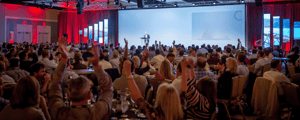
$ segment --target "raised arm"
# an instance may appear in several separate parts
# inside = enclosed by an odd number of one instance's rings
[[[159,49],[162,55],[165,56],[166,56],[166,54],[162,46],[161,47],[161,42],[159,42]]]
[[[128,57],[128,40],[127,42],[126,38],[124,38],[125,46],[124,58],[127,59]]]
[[[66,49],[67,42],[65,38],[63,36],[59,41],[59,49],[61,50],[62,54],[62,56],[61,61],[60,61],[58,66],[52,74],[51,79],[49,94],[49,100],[48,105],[50,114],[52,119],[55,120],[57,119],[57,113],[60,108],[64,106],[62,92],[61,86],[62,80],[62,76],[65,70],[66,65],[68,60],[68,56],[67,47]]]
[[[173,42],[173,53],[175,56],[176,58],[177,56],[177,50],[175,44],[175,39]]]
[[[135,82],[133,77],[131,73],[130,74],[131,64],[132,64],[129,60],[125,60],[127,61],[124,61],[124,63],[123,67],[127,80],[130,92],[131,92],[132,97],[135,102],[137,102],[138,99],[143,98],[141,93]]]

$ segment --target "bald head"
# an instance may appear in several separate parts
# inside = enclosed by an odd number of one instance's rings
[[[203,57],[199,57],[197,61],[197,68],[201,69],[205,68],[206,64],[206,59]]]

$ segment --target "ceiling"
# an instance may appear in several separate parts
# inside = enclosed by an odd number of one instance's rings
[[[249,3],[253,2],[254,4],[255,0],[144,0],[144,7],[145,9],[150,8],[155,8],[184,7],[199,6],[227,4],[232,4]],[[40,7],[42,9],[60,9],[73,10],[77,10],[77,1],[81,1],[79,0],[0,0],[0,2],[16,4],[20,4],[30,6]],[[137,4],[137,0],[84,0],[84,4],[83,11],[99,10],[103,10],[124,9],[138,9]],[[297,1],[299,0],[263,0],[264,2],[281,1],[286,2]]]

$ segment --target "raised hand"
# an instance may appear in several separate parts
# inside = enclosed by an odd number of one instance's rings
[[[155,40],[155,44],[157,44],[157,40]]]
[[[65,37],[61,37],[63,38],[59,39],[58,43],[60,51],[62,52],[61,56],[62,56],[61,60],[63,63],[67,63],[68,57],[69,57],[67,49],[67,41]]]
[[[148,43],[146,43],[146,48],[144,49],[147,49],[148,45]]]
[[[128,45],[128,39],[127,41],[125,37],[124,39],[125,45]]]
[[[175,39],[173,42],[173,45],[175,45]]]
[[[195,64],[194,60],[190,57],[188,60],[188,64],[193,68],[195,65]]]
[[[99,62],[98,64],[100,56],[100,51],[98,46],[94,45],[93,44],[92,50],[93,56],[94,56],[91,60],[94,67],[97,66],[99,66]]]
[[[127,77],[131,76],[132,75],[131,72],[131,64],[132,64],[129,60],[125,60],[127,61],[124,61],[123,67],[123,71],[122,71],[126,76]]]

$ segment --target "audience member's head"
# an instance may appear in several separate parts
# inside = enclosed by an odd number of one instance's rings
[[[206,65],[206,59],[203,57],[199,57],[197,60],[197,61],[196,65],[198,69],[204,69]]]
[[[269,51],[268,49],[267,49],[262,52],[264,53],[263,57],[268,57],[270,52]]]
[[[90,46],[88,49],[87,47],[87,52],[92,52],[92,48]]]
[[[257,58],[259,58],[263,57],[264,54],[263,51],[258,51],[257,56]]]
[[[166,59],[161,63],[160,70],[161,75],[163,75],[166,79],[170,79],[172,75],[172,70],[170,61],[167,59]]]
[[[156,100],[155,103],[154,107],[160,109],[162,113],[161,113],[166,120],[174,120],[183,119],[183,113],[179,97],[178,93],[174,86],[171,84],[164,83],[160,85],[159,86],[157,92]]]
[[[25,52],[21,52],[19,55],[20,61],[27,61],[28,60],[28,56]]]
[[[44,65],[39,63],[34,63],[36,64],[32,64],[30,68],[30,75],[35,77],[36,79],[40,81],[45,79],[46,72],[45,71],[45,66]]]
[[[216,51],[213,51],[211,56],[209,57],[213,57],[217,58],[218,56]]]
[[[13,67],[11,68],[15,67],[19,67],[20,63],[19,59],[17,58],[13,58],[9,61],[10,63],[10,67]]]
[[[44,49],[42,52],[42,57],[45,58],[50,58],[50,53],[48,49]]]
[[[104,57],[108,55],[108,50],[106,49],[104,49],[103,52]]]
[[[258,51],[262,51],[262,46],[258,46]]]
[[[75,52],[74,57],[75,63],[80,63],[81,59],[82,61],[82,56],[80,52]]]
[[[280,73],[282,65],[282,64],[280,60],[274,59],[271,61],[271,68],[278,70]]]
[[[197,83],[195,87],[197,91],[207,98],[208,101],[210,106],[209,110],[212,111],[214,111],[217,103],[217,89],[216,84],[210,77],[204,76],[206,77],[201,78]]]
[[[91,97],[90,86],[88,78],[87,78],[83,76],[79,76],[79,77],[70,80],[68,86],[67,97],[68,97],[70,101],[80,103],[78,102],[83,102],[83,103],[90,99]]]
[[[220,64],[222,65],[226,63],[226,59],[229,57],[227,55],[223,55],[220,60]]]
[[[244,63],[246,57],[244,53],[239,53],[237,61],[239,62],[237,63]]]
[[[255,50],[254,48],[252,51],[252,54],[256,54],[257,52],[256,48]]]
[[[227,58],[226,65],[227,69],[225,70],[228,71],[233,74],[238,74],[237,67],[237,61],[233,58],[229,58],[231,57]]]
[[[17,54],[16,53],[16,50],[13,48],[11,48],[9,52],[13,55]]]
[[[134,56],[133,58],[132,56],[132,61],[134,62],[134,66],[135,68],[139,68],[140,64],[140,60],[138,56]]]
[[[190,49],[192,50],[189,50],[189,55],[196,56],[196,53],[194,49]]]
[[[227,47],[226,49],[226,53],[229,54],[231,53],[231,48]]]
[[[174,61],[175,55],[173,53],[169,53],[167,56],[167,59],[172,63]]]
[[[114,50],[113,53],[113,58],[118,58],[119,56],[119,51],[118,50]]]
[[[100,53],[100,57],[99,60],[104,60],[105,56],[103,53]]]
[[[59,52],[56,52],[55,56],[60,59],[61,59],[61,54],[63,53]]]
[[[158,49],[156,49],[155,52],[156,55],[159,55],[160,54],[160,50]]]
[[[40,96],[39,98],[40,92],[40,86],[37,80],[32,76],[27,75],[19,79],[15,87],[14,88],[13,92],[10,99],[10,105],[13,109],[20,108],[18,109],[23,109],[27,107],[32,107],[38,105],[40,101]]]
[[[182,50],[179,51],[179,56],[183,56],[184,55],[184,51]]]

